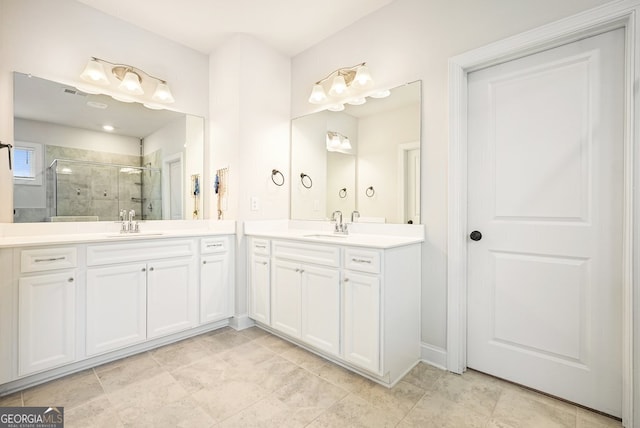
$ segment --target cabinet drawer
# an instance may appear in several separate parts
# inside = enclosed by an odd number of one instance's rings
[[[75,247],[66,247],[64,248],[54,248],[38,249],[22,250],[20,258],[21,262],[21,273],[45,271],[71,268],[75,268],[77,263],[77,251]]]
[[[127,262],[190,256],[194,254],[194,240],[155,240],[113,244],[91,245],[87,247],[87,266],[92,266]]]
[[[261,239],[251,238],[251,251],[253,254],[270,255],[270,244],[269,240],[265,239]]]
[[[200,244],[200,248],[201,254],[206,254],[227,252],[229,245],[229,239],[226,237],[213,237],[211,238],[205,238],[201,239]]]
[[[335,267],[340,267],[340,248],[336,246],[320,245],[316,245],[303,243],[284,241],[273,241],[273,254],[275,257]]]
[[[346,248],[344,254],[344,266],[346,269],[371,273],[380,273],[381,270],[380,265],[380,251],[351,248]]]

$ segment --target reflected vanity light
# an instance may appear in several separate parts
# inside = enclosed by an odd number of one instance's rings
[[[328,131],[326,137],[326,147],[327,151],[340,151],[351,150],[352,148],[349,138],[337,132],[332,131]]]
[[[366,103],[366,97],[373,83],[371,75],[365,63],[361,63],[354,66],[337,69],[324,78],[315,83],[308,101],[313,104],[322,105],[326,105],[326,108],[331,111],[340,111],[344,110],[344,104],[360,105]]]
[[[109,95],[118,101],[127,102],[139,102],[152,109],[162,109],[164,104],[169,104],[175,101],[167,82],[133,66],[113,63],[96,57],[91,57],[80,76],[86,83],[81,83],[76,87],[81,91],[94,94],[101,93]],[[112,85],[109,75],[115,79]],[[153,93],[149,98],[148,93]],[[105,68],[111,73],[105,72]]]

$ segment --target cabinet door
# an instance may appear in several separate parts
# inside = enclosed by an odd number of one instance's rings
[[[200,323],[206,323],[221,320],[232,316],[232,303],[230,299],[231,293],[228,277],[229,268],[227,254],[201,257],[200,276]]]
[[[301,308],[302,324],[302,339],[314,347],[338,356],[340,352],[340,275],[337,269],[314,267],[307,265],[302,265],[302,304]]]
[[[196,325],[197,299],[197,292],[194,260],[190,258],[182,258],[180,259],[149,262],[147,276],[147,337],[152,338],[184,330]]]
[[[87,341],[86,346],[87,355],[94,355],[144,341],[146,337],[146,264],[142,263],[119,265],[100,268],[91,268],[87,270],[87,308]]]
[[[19,375],[24,375],[75,361],[75,356],[76,289],[75,280],[75,271],[29,277],[19,279]]]
[[[268,256],[253,255],[251,259],[250,284],[250,303],[249,316],[255,320],[270,325],[270,262]]]
[[[344,357],[347,361],[378,374],[380,370],[380,277],[354,273],[346,270],[343,283],[344,287]]]
[[[292,263],[275,259],[272,272],[272,286],[271,305],[272,327],[296,338],[301,338],[301,269],[299,264]]]

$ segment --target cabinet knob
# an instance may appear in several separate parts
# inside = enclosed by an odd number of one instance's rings
[[[74,278],[72,277],[68,279],[68,282],[72,283],[73,281],[74,283]]]
[[[142,272],[146,272],[146,268],[142,268],[141,270]]]
[[[262,262],[263,265],[267,265],[268,263],[265,261]]]
[[[205,261],[203,261],[202,264],[204,265],[208,262]]]
[[[349,278],[345,278],[344,281],[345,282],[349,282]]]
[[[152,267],[149,268],[150,271],[154,271],[154,268]]]

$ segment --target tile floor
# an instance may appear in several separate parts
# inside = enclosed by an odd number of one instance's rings
[[[458,376],[421,363],[392,389],[382,387],[255,327],[239,332],[226,328],[68,376],[0,399],[0,406],[65,406],[65,428],[116,427],[183,427],[187,428],[268,427],[400,427],[456,427],[510,428],[515,427],[621,427],[619,422],[472,371]]]

